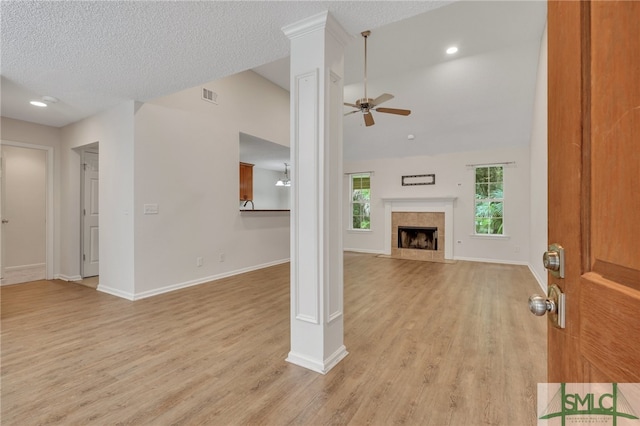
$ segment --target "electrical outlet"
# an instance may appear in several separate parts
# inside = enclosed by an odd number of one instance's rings
[[[203,258],[201,257],[197,257],[196,260],[196,266],[199,267],[203,266]]]
[[[519,253],[520,251],[520,246],[515,246],[514,249],[515,253]]]
[[[219,262],[224,262],[225,260],[225,255],[224,253],[220,253],[219,256]]]

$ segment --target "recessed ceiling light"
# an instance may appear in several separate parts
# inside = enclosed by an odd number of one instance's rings
[[[446,53],[452,55],[450,54],[455,54],[458,50],[459,49],[455,46],[451,46],[453,47],[449,47],[446,51]]]
[[[30,104],[34,106],[41,107],[47,107],[47,104],[45,102],[33,100],[29,102],[31,103]]]

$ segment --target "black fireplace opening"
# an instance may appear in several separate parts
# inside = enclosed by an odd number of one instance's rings
[[[438,234],[437,227],[425,227],[403,226],[398,226],[398,248],[428,250],[438,250]]]

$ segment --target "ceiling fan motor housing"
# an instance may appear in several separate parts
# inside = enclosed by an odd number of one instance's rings
[[[375,106],[373,103],[374,99],[370,98],[364,98],[356,100],[356,104],[361,110],[365,110],[367,111]]]

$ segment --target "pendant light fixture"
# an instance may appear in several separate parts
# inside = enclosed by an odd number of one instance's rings
[[[287,163],[283,163],[285,164],[284,179],[279,179],[276,183],[275,185],[278,186],[282,186],[289,187],[291,186],[291,182],[288,175],[288,165]]]

